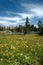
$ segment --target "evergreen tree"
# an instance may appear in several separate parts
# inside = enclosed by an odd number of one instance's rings
[[[38,27],[39,33],[37,34],[42,35],[43,35],[43,26],[42,21],[39,21],[38,23]]]
[[[30,26],[29,19],[30,18],[26,17],[25,28],[25,29],[27,32],[30,31]]]

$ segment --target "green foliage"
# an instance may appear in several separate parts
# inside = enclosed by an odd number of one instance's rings
[[[42,35],[43,35],[43,25],[42,21],[39,21],[38,24],[38,29],[39,33],[37,34]]]
[[[30,18],[26,17],[25,28],[25,29],[27,32],[30,31],[30,26],[29,19]]]

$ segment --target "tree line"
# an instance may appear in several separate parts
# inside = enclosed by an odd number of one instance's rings
[[[43,34],[43,25],[42,21],[39,20],[37,24],[39,26],[37,27],[33,25],[35,24],[30,25],[29,19],[30,18],[26,17],[25,25],[23,25],[25,26],[21,25],[14,27],[10,28],[12,27],[4,27],[0,26],[0,31],[7,31],[5,30],[13,32],[15,31],[18,32],[27,32],[28,33],[32,31],[36,32],[40,32],[40,34]]]

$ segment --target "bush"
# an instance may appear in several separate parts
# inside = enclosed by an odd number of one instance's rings
[[[39,31],[38,35],[43,35],[43,31]]]

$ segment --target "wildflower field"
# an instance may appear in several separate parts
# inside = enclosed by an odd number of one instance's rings
[[[37,34],[33,34],[21,35],[15,35],[5,34],[1,35],[0,33],[0,65],[43,65],[43,36],[38,36]]]

